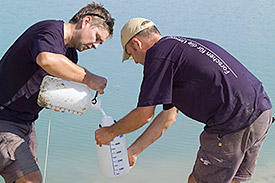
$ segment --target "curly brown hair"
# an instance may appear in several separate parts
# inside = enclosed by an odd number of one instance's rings
[[[112,37],[113,33],[113,28],[115,19],[111,17],[111,14],[104,8],[102,4],[100,4],[95,1],[94,2],[89,4],[81,9],[70,19],[69,23],[75,24],[78,23],[82,21],[84,17],[89,16],[93,16],[92,26],[99,27],[108,30],[109,34],[109,37]]]

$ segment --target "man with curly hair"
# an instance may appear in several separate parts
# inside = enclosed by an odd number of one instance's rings
[[[97,49],[108,37],[112,37],[113,33],[114,19],[106,9],[98,3],[94,2],[84,7],[67,23],[60,20],[49,20],[38,22],[30,27],[15,41],[2,58],[0,62],[0,174],[4,177],[6,183],[38,183],[42,182],[42,177],[36,159],[37,142],[34,127],[34,122],[38,117],[38,113],[43,109],[36,104],[41,82],[44,76],[49,75],[72,81],[79,82],[84,84],[103,95],[107,82],[106,78],[99,76],[76,64],[78,60],[77,51],[81,52],[92,48]]]

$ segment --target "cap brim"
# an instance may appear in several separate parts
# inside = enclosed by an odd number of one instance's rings
[[[124,62],[126,60],[130,60],[134,58],[130,55],[128,54],[127,54],[125,50],[123,51],[123,55],[122,62]]]

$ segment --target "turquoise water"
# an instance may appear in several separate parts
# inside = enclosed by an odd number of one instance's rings
[[[234,0],[228,1],[212,0],[208,1],[196,0],[173,0],[169,2],[161,0],[149,0],[130,1],[122,0],[114,1],[100,0],[116,19],[114,37],[103,44],[97,51],[93,50],[79,54],[79,64],[91,71],[108,78],[108,85],[102,98],[102,106],[106,113],[115,119],[119,119],[129,112],[136,106],[142,74],[142,67],[130,61],[121,64],[122,51],[119,36],[120,29],[128,19],[135,17],[145,17],[154,21],[158,26],[163,35],[180,35],[206,39],[213,41],[225,48],[237,58],[262,81],[274,105],[275,105],[275,27],[275,0],[244,0],[240,1]],[[102,178],[99,172],[93,132],[97,129],[102,116],[100,112],[90,110],[82,116],[78,116],[64,113],[52,112],[52,120],[46,183],[136,183],[165,183],[169,182],[178,183],[187,182],[187,178],[191,171],[198,147],[198,138],[203,126],[179,113],[176,123],[169,129],[167,133],[140,155],[136,165],[127,176],[120,179],[111,180]],[[2,56],[15,39],[29,26],[38,21],[48,19],[62,19],[67,21],[82,7],[91,2],[86,0],[38,0],[19,0],[7,1],[1,0],[0,23],[0,56]],[[252,183],[275,183],[275,162],[274,158],[275,148],[275,130],[273,126],[262,149]],[[36,126],[39,144],[38,155],[40,168],[44,173],[44,164],[47,132],[50,110],[42,110]],[[139,136],[146,127],[126,135],[128,146]]]

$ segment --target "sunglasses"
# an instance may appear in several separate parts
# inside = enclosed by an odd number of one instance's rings
[[[114,26],[114,21],[112,19],[106,18],[100,15],[91,13],[87,13],[89,14],[85,14],[84,16],[96,16],[106,21],[106,24],[112,29]]]

